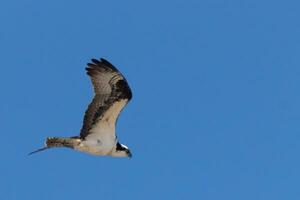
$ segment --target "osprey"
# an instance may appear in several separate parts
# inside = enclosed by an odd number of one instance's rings
[[[118,142],[115,132],[115,128],[116,122],[121,111],[125,107],[132,97],[132,92],[124,76],[110,63],[102,57],[100,60],[92,59],[92,63],[87,64],[87,73],[91,79],[94,89],[95,94],[92,101],[86,110],[81,130],[79,136],[69,137],[48,137],[45,142],[45,147],[30,153],[31,154],[51,148],[56,147],[65,147],[95,155],[103,156],[124,157],[131,157],[132,155],[128,147]]]

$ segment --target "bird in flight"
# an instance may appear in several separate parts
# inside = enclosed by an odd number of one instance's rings
[[[81,130],[79,136],[67,137],[48,137],[45,142],[45,147],[32,152],[29,155],[51,148],[58,147],[65,147],[91,154],[101,156],[126,157],[131,157],[132,155],[128,147],[120,143],[117,138],[115,131],[116,122],[120,113],[122,110],[132,98],[132,93],[126,79],[118,70],[118,69],[106,60],[102,58],[100,60],[94,59],[90,60],[93,62],[87,64],[87,73],[91,79],[94,89],[95,94],[92,101],[86,110]]]

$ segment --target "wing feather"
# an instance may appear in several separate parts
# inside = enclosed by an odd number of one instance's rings
[[[123,75],[110,63],[106,59],[101,58],[100,60],[92,59],[92,63],[88,63],[86,68],[87,72],[91,79],[94,89],[95,95],[93,99],[85,113],[83,124],[80,134],[80,137],[83,138],[90,134],[93,127],[100,123],[104,116],[109,123],[113,124],[109,125],[114,127],[118,116],[121,111],[126,105],[132,97],[132,93],[127,81]],[[119,104],[123,107],[112,106],[121,101],[124,102],[125,99],[126,104]],[[116,109],[109,109],[114,108]]]

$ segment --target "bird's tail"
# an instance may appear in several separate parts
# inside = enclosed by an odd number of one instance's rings
[[[42,148],[37,150],[30,153],[29,154],[29,155],[42,151],[46,150],[50,148],[57,147],[65,147],[72,148],[80,143],[80,139],[76,138],[64,138],[52,137],[48,137],[45,142],[45,147]]]
[[[70,138],[63,138],[53,137],[49,137],[47,138],[45,143],[46,147],[50,148],[55,147],[72,147],[70,141],[69,143]]]

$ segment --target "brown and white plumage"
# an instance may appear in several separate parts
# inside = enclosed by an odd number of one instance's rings
[[[118,157],[131,157],[131,154],[128,148],[118,142],[115,133],[115,128],[116,122],[121,111],[125,107],[132,97],[132,92],[124,76],[110,63],[102,57],[100,60],[92,59],[92,63],[88,63],[87,72],[91,79],[94,89],[95,94],[92,101],[86,110],[81,130],[79,136],[67,138],[47,138],[45,147],[31,153],[33,153],[53,147],[66,147],[96,155],[106,155]]]
[[[132,93],[124,76],[111,64],[107,61],[103,59],[99,61],[95,59],[91,59],[93,63],[88,63],[87,73],[91,78],[92,83],[94,88],[95,95],[92,102],[89,106],[85,114],[83,126],[79,135],[83,138],[87,136],[90,132],[95,123],[104,118],[110,120],[111,125],[115,124],[117,118],[121,110],[115,106],[113,105],[122,102],[121,109],[123,108],[132,97]]]

